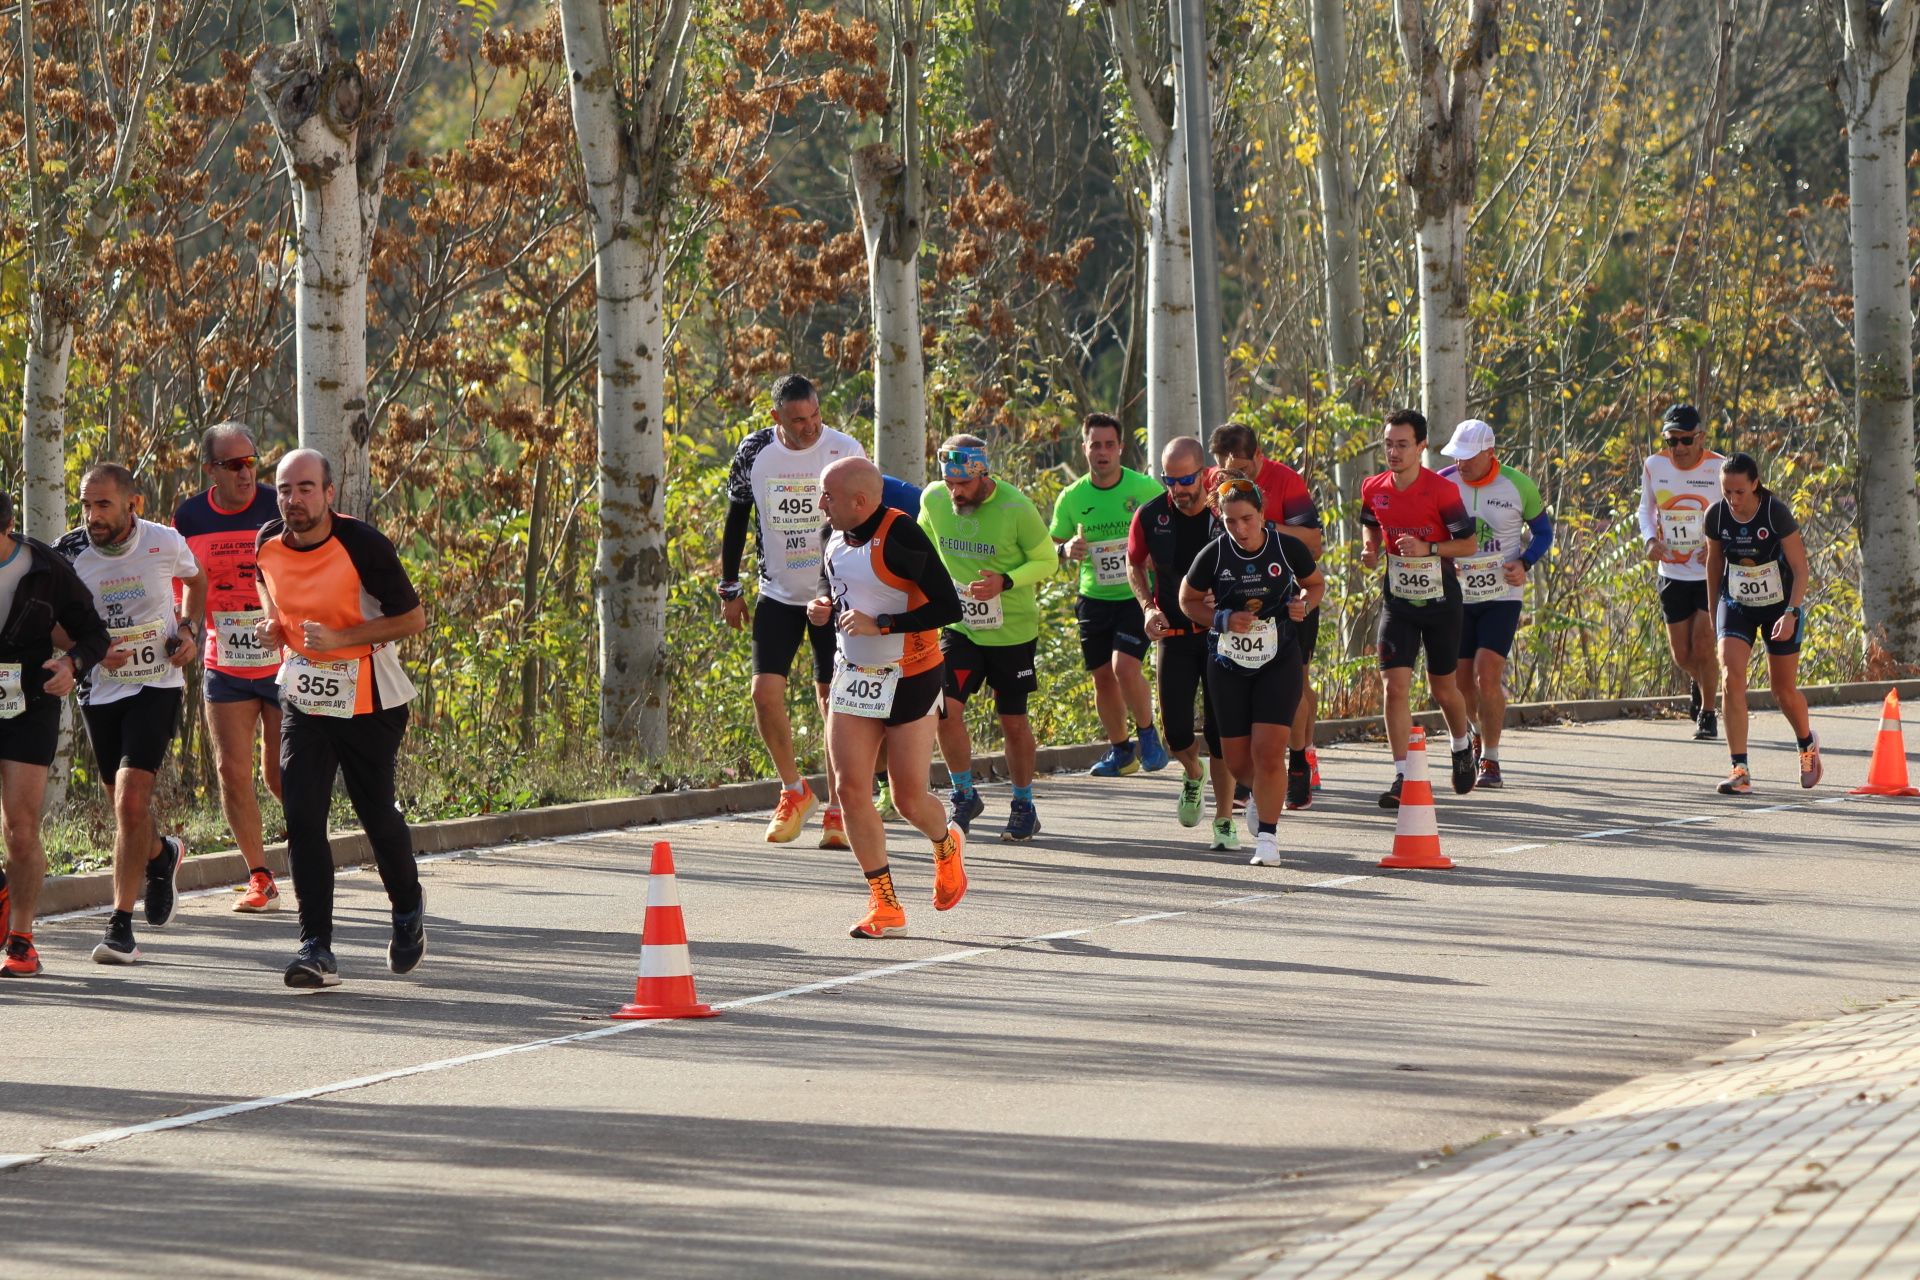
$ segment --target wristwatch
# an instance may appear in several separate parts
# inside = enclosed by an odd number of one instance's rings
[[[739,599],[743,594],[743,588],[739,580],[730,580],[719,583],[716,588],[717,596],[724,601]]]
[[[883,613],[876,616],[875,621],[877,626],[882,634],[890,633],[893,623],[893,616],[889,613]]]

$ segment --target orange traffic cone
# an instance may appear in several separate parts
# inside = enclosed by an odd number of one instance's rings
[[[1866,784],[1852,790],[1851,794],[1886,796],[1920,796],[1920,790],[1910,785],[1903,736],[1897,690],[1890,690],[1884,701],[1881,720],[1870,765]]]
[[[1421,869],[1448,869],[1456,865],[1441,852],[1433,796],[1427,772],[1424,730],[1415,726],[1411,732],[1392,852],[1377,865],[1386,868]]]
[[[663,841],[654,844],[650,871],[641,960],[634,1000],[610,1016],[618,1020],[715,1017],[718,1012],[696,999],[685,926],[678,895],[670,843]]]

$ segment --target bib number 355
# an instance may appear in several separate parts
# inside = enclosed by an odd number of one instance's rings
[[[278,675],[283,698],[290,705],[306,714],[348,719],[355,714],[360,660],[326,661],[312,660],[290,651]]]

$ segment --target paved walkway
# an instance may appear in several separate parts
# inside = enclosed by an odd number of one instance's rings
[[[1262,1280],[1380,1280],[1390,1277],[1508,1280],[1647,1277],[1779,1278],[1920,1277],[1920,1000],[1911,997],[1707,1060],[1693,1069],[1647,1078],[1541,1124],[1541,1135],[1423,1186],[1352,1228],[1302,1247],[1260,1274]]]

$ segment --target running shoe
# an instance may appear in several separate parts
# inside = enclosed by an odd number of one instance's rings
[[[883,822],[898,817],[898,812],[894,804],[890,781],[884,778],[877,781],[875,792],[875,807]]]
[[[1263,866],[1281,866],[1281,859],[1277,846],[1277,833],[1257,833],[1255,848],[1248,865]]]
[[[1476,753],[1471,746],[1451,753],[1452,788],[1456,794],[1467,794],[1473,790],[1476,773]]]
[[[1702,694],[1698,681],[1690,681],[1689,706],[1689,717],[1697,722],[1702,710]]]
[[[0,943],[4,943],[10,931],[10,892],[4,870],[0,868]]]
[[[180,865],[187,853],[184,841],[178,837],[164,835],[161,842],[161,852],[147,861],[144,890],[144,915],[149,926],[160,927],[169,923],[174,914],[177,902],[177,879]]]
[[[4,955],[0,955],[0,977],[26,977],[38,975],[43,971],[36,947],[29,941],[20,935],[8,935],[4,950]]]
[[[1693,738],[1700,741],[1709,741],[1717,738],[1717,716],[1715,711],[1708,709],[1701,712],[1697,718],[1696,727]]]
[[[1230,818],[1215,820],[1212,825],[1212,841],[1210,845],[1210,851],[1237,851],[1240,846],[1235,822]]]
[[[1203,806],[1204,778],[1200,777],[1183,778],[1178,809],[1179,822],[1182,827],[1189,828],[1197,826],[1201,818]]]
[[[1316,792],[1322,790],[1322,783],[1317,750],[1308,747],[1306,753],[1311,774],[1311,790]]]
[[[934,858],[935,882],[933,905],[937,911],[946,911],[957,905],[965,895],[968,885],[963,859],[966,836],[960,828],[950,825],[948,831],[947,853],[943,855],[936,846]]]
[[[1001,837],[1002,842],[1024,842],[1033,839],[1041,830],[1041,825],[1034,802],[1017,798],[1011,801],[1007,822]]]
[[[970,834],[970,825],[985,809],[984,801],[976,789],[961,790],[956,788],[949,794],[949,823]]]
[[[1504,784],[1499,761],[1482,758],[1479,765],[1479,774],[1476,789],[1502,789]]]
[[[289,987],[301,989],[316,989],[338,985],[340,980],[334,955],[331,950],[313,938],[302,941],[296,956],[284,971],[284,983]]]
[[[906,932],[906,917],[890,881],[886,879],[870,882],[869,911],[849,929],[849,936],[856,938],[876,938]]]
[[[1800,775],[1800,784],[1805,790],[1815,786],[1821,781],[1824,771],[1819,746],[1818,734],[1814,732],[1809,748],[1799,751]]]
[[[1139,759],[1142,768],[1149,772],[1157,772],[1167,767],[1172,758],[1160,738],[1156,728],[1146,727],[1139,730]]]
[[[1117,777],[1138,772],[1140,767],[1132,742],[1112,746],[1106,754],[1089,769],[1090,776],[1101,777]]]
[[[135,942],[130,919],[118,925],[111,917],[103,940],[92,950],[91,957],[94,963],[110,965],[131,965],[139,959],[141,954]]]
[[[822,815],[822,824],[819,847],[823,849],[847,850],[851,847],[846,832],[843,811],[836,807],[826,809]]]
[[[1482,735],[1476,730],[1470,730],[1470,749],[1475,769],[1477,770],[1483,757],[1484,746]]]
[[[1285,805],[1288,810],[1303,810],[1311,807],[1312,803],[1311,773],[1304,763],[1297,769],[1289,767]]]
[[[394,912],[392,919],[392,936],[388,950],[389,970],[397,975],[411,972],[424,956],[427,946],[424,925],[424,903],[408,913]]]
[[[801,789],[796,792],[783,787],[773,816],[766,830],[766,841],[773,843],[785,843],[793,841],[800,833],[808,816],[818,804],[818,798],[812,790],[810,784],[803,779]]]
[[[265,913],[279,910],[281,903],[275,880],[269,871],[263,869],[252,873],[240,896],[233,904],[233,911],[245,913]]]
[[[1401,793],[1404,780],[1403,776],[1396,775],[1390,787],[1379,796],[1379,806],[1384,809],[1397,810],[1400,806]]]
[[[1744,765],[1734,765],[1731,769],[1728,778],[1717,786],[1717,792],[1726,795],[1751,795],[1753,791],[1749,768]]]

